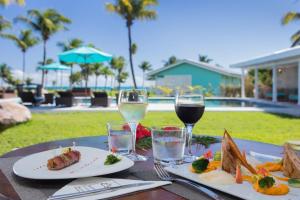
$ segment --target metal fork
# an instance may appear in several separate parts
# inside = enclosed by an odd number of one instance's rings
[[[183,183],[187,185],[191,186],[205,194],[215,200],[224,200],[224,199],[214,192],[200,185],[188,180],[180,178],[175,178],[170,175],[164,168],[161,164],[154,163],[154,168],[158,176],[161,180],[175,182]]]

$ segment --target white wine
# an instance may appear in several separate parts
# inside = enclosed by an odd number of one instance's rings
[[[144,118],[146,113],[148,104],[147,103],[131,102],[128,102],[124,103],[120,103],[119,106],[119,110],[125,120],[125,121],[129,122],[138,123],[140,120]]]

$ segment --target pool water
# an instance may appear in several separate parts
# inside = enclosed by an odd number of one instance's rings
[[[208,107],[248,107],[267,108],[286,108],[287,106],[282,105],[278,105],[260,102],[254,102],[250,100],[236,99],[216,99],[210,98],[205,100],[205,106]],[[167,97],[163,98],[153,98],[153,97],[148,99],[148,102],[152,104],[174,104],[174,98]],[[81,103],[88,105],[90,104],[90,98],[83,98],[85,99],[81,99]],[[117,101],[114,99],[111,101],[114,103]]]

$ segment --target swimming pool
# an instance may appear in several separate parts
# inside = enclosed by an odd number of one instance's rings
[[[205,102],[205,106],[208,107],[246,107],[267,108],[286,108],[289,106],[282,105],[272,104],[274,103],[262,102],[254,101],[250,99],[243,99],[235,98],[237,99],[231,98],[217,98],[209,97],[211,98],[206,98]],[[172,97],[150,97],[147,101],[151,104],[174,104],[174,98]],[[90,105],[90,98],[88,97],[78,97],[80,98],[76,98],[78,103],[82,105]],[[112,102],[112,103],[116,104],[116,99],[114,98],[113,97]]]
[[[285,108],[288,106],[281,105],[277,105],[270,103],[259,102],[248,99],[236,99],[218,98],[207,98],[205,101],[205,106],[208,107],[249,107],[268,108]],[[162,104],[173,104],[174,102],[174,98],[170,98],[164,97],[166,98],[149,98],[149,103],[153,103],[153,104],[157,103]]]

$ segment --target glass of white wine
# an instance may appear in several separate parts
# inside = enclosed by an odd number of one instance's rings
[[[118,104],[118,108],[125,121],[127,122],[130,127],[132,134],[132,151],[130,155],[128,157],[134,161],[144,161],[148,159],[144,156],[140,155],[136,153],[135,145],[136,141],[136,132],[139,121],[143,119],[145,116],[147,111],[148,103],[148,98],[147,91],[143,89],[130,89],[126,90],[121,90],[119,94]]]

